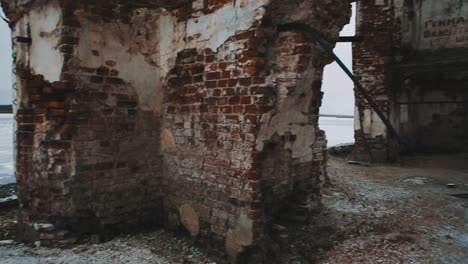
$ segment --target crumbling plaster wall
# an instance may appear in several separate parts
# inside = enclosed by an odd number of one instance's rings
[[[364,42],[354,44],[355,73],[377,102],[385,101],[381,105],[402,138],[405,150],[427,152],[466,151],[466,139],[467,118],[465,85],[467,77],[465,69],[467,64],[465,59],[467,52],[467,1],[407,1],[400,0],[396,1],[372,1],[365,3],[358,3],[359,10],[358,34],[364,36]],[[357,96],[357,106],[362,109],[356,111],[356,125],[356,142],[361,153],[366,153],[369,148],[379,160],[391,158],[398,150],[388,136],[385,128],[373,111],[369,109],[365,102]],[[384,150],[386,155],[375,155],[379,150]],[[380,138],[380,144],[376,145],[376,138]]]
[[[34,75],[36,73],[43,75],[45,79],[51,82],[58,81],[61,73],[61,66],[63,62],[62,56],[54,48],[58,46],[59,42],[59,31],[62,16],[61,9],[57,2],[52,2],[47,5],[42,5],[32,10],[29,14],[28,21],[36,21],[39,23],[29,23],[30,34],[37,37],[36,40],[30,48],[30,54],[34,54],[37,56],[30,56],[30,62],[31,71]],[[58,66],[50,68],[50,64]]]
[[[138,109],[138,93],[132,83],[124,81],[118,73],[126,68],[112,69],[117,63],[106,57],[105,48],[94,42],[98,38],[79,28],[77,16],[68,14],[70,10],[63,7],[68,2],[48,1],[39,1],[30,4],[28,13],[20,8],[15,33],[17,37],[31,37],[31,44],[16,43],[19,95],[18,126],[18,161],[17,170],[20,199],[20,234],[24,239],[50,241],[63,240],[68,231],[72,233],[100,233],[104,235],[144,228],[148,222],[152,226],[161,222],[162,201],[157,179],[161,174],[159,120],[154,118],[154,113],[144,101]],[[136,87],[153,94],[151,84],[139,82]],[[90,54],[85,53],[88,46],[97,48]],[[48,229],[42,230],[38,223],[45,223]],[[155,75],[148,69],[146,73],[150,77]],[[108,39],[110,45],[115,43],[116,39]],[[129,81],[136,80],[135,76],[127,77]],[[142,73],[133,69],[134,74]]]
[[[184,226],[192,236],[225,252],[234,259],[240,254],[247,253],[267,240],[269,228],[276,214],[290,203],[311,209],[319,204],[319,178],[326,162],[324,151],[326,143],[317,123],[321,96],[322,67],[331,61],[306,33],[299,30],[278,31],[279,26],[294,22],[301,23],[320,30],[332,43],[350,16],[350,5],[342,1],[199,1],[175,1],[171,4],[159,1],[135,3],[58,1],[35,1],[31,4],[9,1],[2,5],[15,25],[15,35],[32,37],[31,44],[16,44],[20,97],[18,145],[18,184],[20,196],[20,223],[23,238],[55,241],[67,238],[67,230],[73,234],[90,233],[110,234],[164,224],[170,227]],[[283,169],[269,173],[277,161]],[[275,190],[275,195],[265,195],[269,189]],[[53,64],[43,58],[47,53]],[[32,14],[41,22],[31,21]]]

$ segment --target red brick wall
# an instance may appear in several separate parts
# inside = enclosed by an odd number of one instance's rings
[[[202,234],[220,242],[224,239],[227,231],[236,227],[238,214],[245,214],[255,220],[259,215],[258,179],[255,170],[255,145],[257,121],[261,114],[271,110],[275,99],[271,87],[265,84],[265,54],[259,51],[259,45],[264,41],[261,29],[253,29],[234,36],[215,52],[208,49],[198,52],[194,50],[186,50],[178,54],[176,67],[171,71],[168,81],[164,127],[169,130],[175,139],[175,146],[166,152],[164,160],[168,165],[168,173],[172,180],[168,186],[169,191],[166,197],[172,208],[177,208],[185,201],[192,203],[200,214]]]
[[[268,140],[262,152],[258,153],[257,173],[260,177],[264,199],[265,212],[263,217],[268,222],[275,221],[275,218],[294,207],[291,205],[307,205],[316,203],[320,200],[319,193],[319,178],[326,162],[325,158],[321,154],[326,145],[325,141],[315,140],[316,145],[311,146],[316,154],[313,161],[302,163],[293,158],[288,146],[298,138],[294,133],[286,133],[282,135],[275,135]],[[302,94],[300,84],[301,75],[310,69],[310,63],[321,63],[317,56],[317,47],[304,31],[288,31],[277,34],[269,48],[268,75],[266,80],[273,82],[275,98],[275,109],[276,113],[288,111],[285,100],[292,97],[298,97],[297,105],[309,106],[308,112],[309,116],[308,124],[314,126],[317,136],[320,135],[318,125],[318,115],[321,102],[321,69],[316,69],[317,78],[313,84],[306,83],[307,89],[312,91],[311,101],[300,99],[307,96]]]
[[[18,160],[17,164],[18,188],[21,203],[20,218],[23,239],[34,240],[40,239],[32,232],[34,223],[52,223],[56,225],[53,231],[39,230],[40,237],[45,243],[51,240],[63,240],[66,230],[73,234],[98,233],[105,238],[120,232],[127,232],[162,224],[162,199],[160,179],[162,172],[162,160],[160,150],[160,119],[155,117],[152,112],[143,111],[138,108],[138,99],[132,87],[119,77],[119,72],[113,69],[113,63],[109,61],[97,68],[72,68],[79,37],[78,33],[80,26],[72,12],[77,3],[65,2],[64,7],[64,18],[59,49],[65,59],[60,82],[51,83],[44,82],[42,76],[34,76],[24,69],[18,73],[22,80],[22,100],[18,112]],[[112,17],[112,14],[102,13],[109,8],[112,3],[97,8],[101,5],[93,6],[92,12],[103,17]],[[99,56],[99,51],[94,55]]]
[[[321,99],[319,81],[312,86],[314,90],[310,121],[317,129],[317,140],[314,148],[316,159],[307,163],[298,163],[292,159],[285,146],[286,141],[295,140],[293,135],[274,138],[260,154],[254,149],[262,115],[277,107],[280,112],[281,100],[295,93],[298,80],[311,61],[313,48],[303,32],[282,32],[271,43],[264,47],[273,36],[268,36],[263,29],[257,28],[237,35],[224,44],[216,53],[208,49],[203,51],[186,50],[178,54],[177,65],[171,72],[168,81],[165,111],[164,126],[174,137],[174,146],[165,151],[164,159],[167,166],[169,181],[167,188],[166,205],[174,210],[186,202],[191,203],[200,214],[201,234],[222,244],[227,231],[236,227],[238,214],[245,214],[254,219],[257,227],[255,238],[261,239],[271,223],[279,212],[293,203],[304,205],[319,202],[319,177],[324,171],[326,161],[324,151],[326,144],[322,134],[318,130],[318,111]],[[316,75],[321,76],[321,69]]]
[[[357,4],[357,9],[358,21],[356,34],[364,37],[364,40],[353,44],[353,64],[354,72],[359,81],[377,104],[382,112],[390,118],[390,102],[392,94],[393,35],[394,24],[393,15],[392,1],[362,1]],[[389,139],[386,134],[382,136],[371,136],[367,131],[372,130],[372,124],[363,130],[358,127],[355,134],[355,153],[362,158],[366,157],[369,151],[374,152],[373,158],[379,158],[376,156],[388,156]],[[357,122],[364,120],[364,110],[371,110],[370,106],[360,93],[356,91],[356,105],[359,110],[356,114]]]

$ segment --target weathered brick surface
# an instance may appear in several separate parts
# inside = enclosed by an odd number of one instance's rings
[[[393,44],[393,28],[394,26],[392,1],[384,1],[380,4],[373,1],[357,3],[360,24],[358,22],[356,34],[364,37],[364,42],[353,43],[353,64],[354,72],[359,81],[365,88],[369,94],[375,101],[383,113],[388,117],[390,113],[390,103],[392,90]],[[366,158],[366,154],[370,151],[376,156],[384,156],[385,161],[388,155],[388,139],[386,129],[380,129],[383,125],[379,118],[373,114],[373,110],[360,93],[356,91],[356,118],[358,123],[363,124],[356,128],[355,137],[356,142],[355,147],[356,155]],[[375,123],[373,124],[366,123],[366,119]]]
[[[120,3],[113,1],[90,3],[82,1],[58,1],[64,20],[59,26],[57,41],[63,64],[58,81],[49,81],[29,68],[41,69],[40,64],[18,60],[19,76],[25,80],[20,86],[20,97],[18,145],[18,183],[21,207],[19,219],[22,239],[59,241],[85,233],[99,233],[105,237],[146,227],[164,226],[187,229],[191,235],[234,258],[264,247],[271,225],[280,212],[295,206],[308,208],[307,214],[320,203],[319,178],[324,172],[326,160],[325,139],[317,124],[320,104],[322,69],[330,60],[304,31],[277,32],[277,25],[299,21],[317,28],[326,25],[325,36],[333,40],[349,16],[349,5],[340,2],[335,5],[324,4],[320,1],[271,1],[265,1],[251,18],[245,6],[257,4],[249,2],[237,7],[238,1],[143,1]],[[247,28],[229,33],[229,26],[211,29],[213,36],[207,37],[202,33],[188,35],[184,27],[206,16],[215,16],[220,12],[244,12],[243,21],[234,20],[229,23],[250,23]],[[17,29],[24,24],[20,11],[10,6],[8,15],[17,14]],[[37,46],[30,47],[17,45],[18,52],[32,52]],[[322,13],[316,16],[301,13],[299,9]],[[229,34],[223,43],[213,42]],[[52,226],[38,226],[37,223],[51,223]]]
[[[152,227],[163,222],[159,212],[163,209],[159,180],[162,174],[162,162],[160,150],[160,120],[154,118],[153,114],[137,108],[138,101],[132,89],[107,68],[69,70],[64,67],[60,82],[49,84],[40,77],[31,75],[23,70],[19,72],[26,94],[24,99],[28,99],[28,104],[23,104],[18,111],[18,160],[17,164],[18,185],[21,201],[20,220],[24,221],[22,227],[26,239],[37,239],[28,235],[35,221],[53,222],[58,224],[57,229],[65,228],[73,233],[99,232],[104,235],[125,231],[138,230],[145,226]],[[49,236],[52,241],[56,237]]]

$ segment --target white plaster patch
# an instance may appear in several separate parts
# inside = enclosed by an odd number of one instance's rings
[[[99,24],[81,19],[83,25],[80,38],[78,57],[81,61],[81,66],[92,68],[103,66],[108,59],[116,62],[115,70],[119,70],[119,77],[133,86],[139,97],[139,107],[145,110],[152,110],[157,113],[161,111],[162,97],[162,85],[167,74],[175,65],[177,53],[183,50],[193,48],[200,50],[207,48],[216,50],[238,32],[248,30],[254,22],[262,18],[265,12],[262,6],[270,2],[270,0],[253,1],[241,0],[226,5],[211,14],[197,18],[190,19],[187,23],[183,22],[177,23],[177,18],[170,12],[164,9],[151,12],[151,19],[140,19],[137,15],[131,29],[129,25],[118,23],[105,23]],[[140,29],[145,30],[146,35],[153,36],[150,41],[141,40],[134,32]],[[145,18],[147,10],[141,9],[141,17]],[[94,56],[91,50],[99,50],[99,56]]]
[[[368,109],[364,109],[362,112],[361,120],[362,128],[363,132],[367,134],[370,134],[372,124],[371,115],[372,110]]]
[[[363,126],[363,132],[370,135],[371,138],[375,138],[379,136],[381,136],[386,137],[387,133],[387,129],[385,125],[376,112],[375,112],[370,109],[365,109],[363,112],[362,124]],[[355,127],[360,127],[360,125],[355,123]],[[359,121],[357,117],[355,122],[359,123]]]
[[[191,204],[183,204],[179,209],[180,218],[181,222],[190,233],[192,237],[194,237],[198,236],[200,230],[199,217],[198,213],[194,209]]]
[[[357,106],[355,106],[354,113],[354,130],[356,131],[361,129],[360,118],[360,114],[359,110]]]
[[[187,37],[193,39],[188,44],[189,47],[201,47],[203,46],[212,50],[215,50],[228,40],[232,36],[236,34],[236,32],[248,30],[254,22],[262,18],[265,12],[265,11],[262,7],[270,2],[270,0],[259,0],[255,1],[247,0],[239,0],[225,5],[211,14],[196,18],[190,19],[187,24]]]
[[[176,62],[176,57],[178,52],[184,49],[185,45],[184,39],[185,25],[184,23],[177,24],[177,19],[171,13],[167,12],[163,12],[159,17],[158,25],[159,27],[159,48],[160,60],[161,76],[166,76],[169,71],[175,66]]]
[[[322,76],[317,76],[314,66],[310,63],[309,69],[299,76],[295,73],[289,79],[299,78],[294,83],[296,86],[295,96],[289,96],[284,94],[282,99],[277,102],[275,115],[271,112],[263,115],[261,122],[259,134],[256,143],[256,151],[262,151],[265,143],[271,140],[272,136],[276,134],[280,136],[288,134],[295,136],[295,141],[285,142],[284,148],[290,150],[292,158],[300,162],[309,162],[314,159],[313,146],[316,140],[316,128],[310,119],[310,106],[313,101],[314,91],[310,88],[310,84],[317,78]],[[281,58],[277,58],[281,61],[277,64],[280,66],[289,64],[291,62]],[[283,77],[281,69],[278,74],[274,76],[276,78],[275,83]],[[278,84],[275,89],[281,88]]]
[[[231,257],[236,256],[243,247],[251,245],[253,242],[253,220],[249,219],[247,215],[241,214],[237,220],[235,229],[231,229],[227,232],[226,239],[226,250]]]
[[[386,138],[387,132],[387,128],[383,121],[380,118],[376,112],[372,111],[372,126],[371,137],[376,138],[374,137],[382,136]]]
[[[204,7],[204,2],[206,1],[202,0],[195,0],[192,4],[192,8],[195,10],[202,10]]]
[[[45,80],[51,82],[59,81],[63,63],[63,58],[57,46],[59,42],[60,29],[62,21],[62,13],[58,1],[49,1],[49,2],[34,9],[29,12],[29,20],[34,23],[29,23],[32,41],[29,51],[30,68],[34,74],[44,76]]]
[[[308,124],[308,117],[302,113],[297,111],[287,111],[271,116],[271,113],[264,114],[262,117],[259,135],[257,139],[256,146],[256,151],[262,151],[264,147],[265,142],[271,139],[274,134],[282,136],[288,133],[296,136],[296,140],[294,142],[285,144],[285,148],[291,150],[292,158],[297,159],[303,162],[311,161],[313,157],[312,145],[315,141],[315,126]]]
[[[116,62],[114,69],[119,72],[119,77],[132,86],[135,90],[139,97],[139,107],[144,110],[159,112],[162,100],[161,89],[161,72],[159,68],[149,63],[144,55],[138,52],[132,50],[134,42],[132,29],[126,24],[109,23],[97,24],[84,20],[80,22],[84,25],[80,33],[80,40],[78,48],[77,55],[81,62],[81,66],[95,68],[106,65],[106,61],[112,61]],[[93,55],[93,50],[97,50],[100,54],[97,56]]]

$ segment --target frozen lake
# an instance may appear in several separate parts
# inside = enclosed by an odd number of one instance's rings
[[[13,147],[13,114],[0,114],[0,184],[10,183],[15,181],[14,176]],[[320,128],[326,131],[328,146],[332,146],[343,143],[350,143],[354,142],[354,130],[353,125],[354,121],[353,119],[345,118],[321,117],[320,120]]]
[[[14,172],[13,151],[13,114],[0,114],[0,184],[4,184],[14,182],[14,175],[13,170]]]
[[[324,117],[320,117],[319,122],[320,129],[326,131],[326,136],[328,143],[328,147],[334,146],[339,144],[348,143],[354,143],[354,118],[344,118]]]

